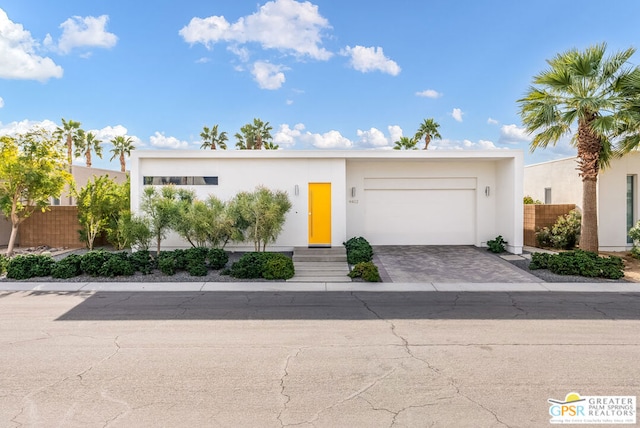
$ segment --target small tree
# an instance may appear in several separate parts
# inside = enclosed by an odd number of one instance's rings
[[[115,189],[116,185],[113,179],[107,176],[94,176],[94,179],[89,181],[80,191],[77,198],[78,212],[78,216],[81,227],[81,236],[86,242],[89,249],[93,250],[95,239],[106,231],[108,225],[112,214],[116,208],[118,195]]]
[[[291,203],[286,192],[280,191],[272,191],[264,187],[258,187],[253,193],[241,192],[229,203],[229,213],[235,224],[235,231],[234,240],[250,240],[254,242],[255,251],[265,251],[268,242],[274,242],[282,230],[286,218],[286,214],[291,208]]]
[[[12,222],[12,227],[6,255],[12,255],[18,231],[19,225],[37,209],[45,211],[48,206],[51,197],[60,197],[65,185],[71,185],[73,181],[61,146],[48,131],[36,129],[24,134],[18,135],[15,139],[7,136],[0,137],[0,208],[4,214]]]
[[[111,213],[109,217],[109,222],[106,228],[107,240],[111,244],[118,250],[122,250],[128,246],[130,242],[127,232],[127,228],[131,218],[130,207],[130,177],[127,175],[127,180],[122,184],[114,183],[115,202]]]
[[[195,196],[193,192],[185,189],[176,189],[173,185],[161,187],[160,191],[153,187],[149,187],[145,188],[141,205],[141,210],[147,217],[148,225],[153,237],[155,238],[157,246],[156,254],[159,256],[161,249],[161,242],[176,223],[176,219],[184,210],[184,204],[192,204]]]
[[[220,247],[224,247],[231,237],[233,232],[233,223],[227,214],[226,209],[226,205],[212,194],[204,201],[196,200],[191,204],[182,204],[181,211],[177,217],[174,228],[177,233],[195,247],[201,247],[209,245],[214,248]]]

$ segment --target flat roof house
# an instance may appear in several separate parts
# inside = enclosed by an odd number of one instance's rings
[[[632,247],[632,243],[627,234],[629,229],[638,221],[638,174],[640,174],[640,153],[634,152],[617,159],[612,160],[609,167],[602,171],[598,178],[597,190],[598,218],[598,234],[600,251],[625,251]],[[583,196],[582,181],[578,174],[576,161],[575,157],[563,159],[526,166],[524,170],[524,195],[528,195],[547,204],[561,204],[568,203],[575,204],[581,210]]]
[[[487,241],[501,234],[508,243],[508,251],[518,254],[522,252],[523,232],[522,182],[523,152],[514,150],[494,151],[261,151],[242,150],[224,151],[145,151],[135,150],[131,159],[131,203],[133,212],[139,212],[142,188],[147,185],[175,184],[193,189],[201,199],[212,194],[223,200],[230,200],[238,191],[253,190],[259,185],[288,192],[292,205],[282,232],[277,241],[269,247],[284,250],[299,246],[338,246],[351,237],[363,236],[373,245],[466,245],[485,246]],[[189,245],[175,234],[163,241],[165,248],[185,247]],[[249,244],[231,243],[228,247],[249,248]]]

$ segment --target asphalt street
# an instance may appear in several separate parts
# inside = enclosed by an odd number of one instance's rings
[[[0,426],[5,427],[404,427],[536,427],[549,425],[549,398],[564,398],[570,391],[585,395],[637,395],[640,390],[640,293],[538,292],[375,292],[353,291],[329,292],[130,292],[0,291]]]

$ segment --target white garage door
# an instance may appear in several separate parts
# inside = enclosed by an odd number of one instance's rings
[[[373,245],[475,245],[476,206],[475,201],[475,178],[471,179],[393,179],[365,179],[365,236]]]

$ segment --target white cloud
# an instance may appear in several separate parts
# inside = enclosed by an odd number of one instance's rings
[[[350,148],[354,145],[349,139],[341,135],[339,131],[333,130],[323,134],[313,134],[308,132],[302,135],[301,139],[319,149],[341,149]]]
[[[152,146],[159,148],[183,149],[188,147],[189,143],[185,141],[182,141],[174,137],[168,137],[161,133],[156,131],[154,135],[150,137],[150,141]]]
[[[342,55],[351,57],[350,64],[355,70],[360,71],[364,73],[374,71],[380,71],[395,76],[399,74],[401,69],[396,62],[388,58],[384,55],[383,48],[379,47],[365,47],[357,45],[358,46],[352,47],[348,46],[341,51]]]
[[[455,121],[456,120],[458,122],[462,122],[463,120],[462,116],[464,114],[461,109],[457,108],[454,108],[451,114]]]
[[[389,142],[393,145],[395,142],[400,140],[400,139],[403,135],[403,131],[401,127],[397,125],[389,125],[388,129],[390,136]]]
[[[400,139],[403,132],[400,126],[396,125],[392,125],[387,127],[389,134],[388,138],[384,133],[376,128],[371,128],[367,131],[357,130],[357,135],[359,138],[357,145],[362,147],[379,148],[391,148],[394,142]]]
[[[259,43],[263,49],[274,49],[300,57],[306,56],[319,60],[327,60],[333,55],[322,46],[323,30],[331,28],[327,20],[319,14],[318,7],[307,1],[302,3],[292,0],[275,0],[266,3],[254,14],[239,18],[233,25],[223,16],[212,16],[205,18],[195,17],[178,32],[188,44],[200,43],[209,48],[219,42],[228,42],[236,44],[241,44],[253,42]]]
[[[117,125],[115,126],[107,126],[103,128],[99,129],[94,129],[87,131],[93,133],[96,137],[104,143],[109,143],[114,138],[118,136],[126,136],[131,138],[134,146],[138,147],[145,146],[145,145],[139,137],[135,136],[128,135],[128,129],[122,125]]]
[[[2,97],[0,97],[0,108],[3,108],[4,106],[4,101]]]
[[[28,132],[36,128],[41,128],[51,132],[53,132],[57,129],[58,125],[50,120],[36,121],[26,120],[18,122],[16,121],[5,124],[0,123],[0,135],[7,135],[14,136],[18,134],[23,134]]]
[[[195,61],[195,62],[199,64],[202,64],[207,63],[211,61],[211,59],[206,57],[202,57]]]
[[[290,99],[288,99],[285,101],[286,105],[290,105],[294,104],[294,101]]]
[[[416,96],[430,98],[434,99],[438,98],[442,96],[442,94],[432,89],[427,89],[427,90],[416,92]]]
[[[288,124],[282,124],[278,130],[275,134],[273,139],[274,143],[283,146],[291,146],[295,145],[297,139],[302,135],[302,131],[304,131],[305,127],[302,123],[297,123],[292,130]]]
[[[499,121],[494,119],[490,117],[487,119],[487,123],[492,125],[496,125],[499,124]]]
[[[492,141],[486,140],[479,140],[476,142],[466,139],[461,141],[457,140],[444,139],[440,140],[432,140],[429,146],[429,149],[438,150],[488,150],[499,149]]]
[[[504,125],[501,127],[500,134],[499,143],[511,144],[515,144],[523,142],[529,142],[532,140],[532,136],[528,134],[524,128],[521,128],[514,124]]]
[[[258,84],[260,88],[272,90],[279,89],[285,81],[285,76],[282,70],[286,70],[287,68],[283,66],[261,61],[255,62],[251,73],[254,77],[254,79]]]
[[[65,21],[59,26],[64,30],[57,44],[57,50],[63,54],[67,54],[75,48],[97,47],[100,48],[111,48],[116,45],[118,39],[116,35],[106,31],[106,25],[109,18],[106,14],[98,17],[88,16],[86,17],[74,16]],[[53,44],[49,34],[44,44]]]
[[[39,46],[37,42],[32,38],[30,32],[23,29],[23,26],[15,23],[10,20],[4,10],[0,8],[0,78],[11,79],[19,79],[45,81],[52,77],[57,78],[61,78],[63,74],[63,68],[55,64],[53,60],[47,57],[43,57],[36,54],[36,50]]]

